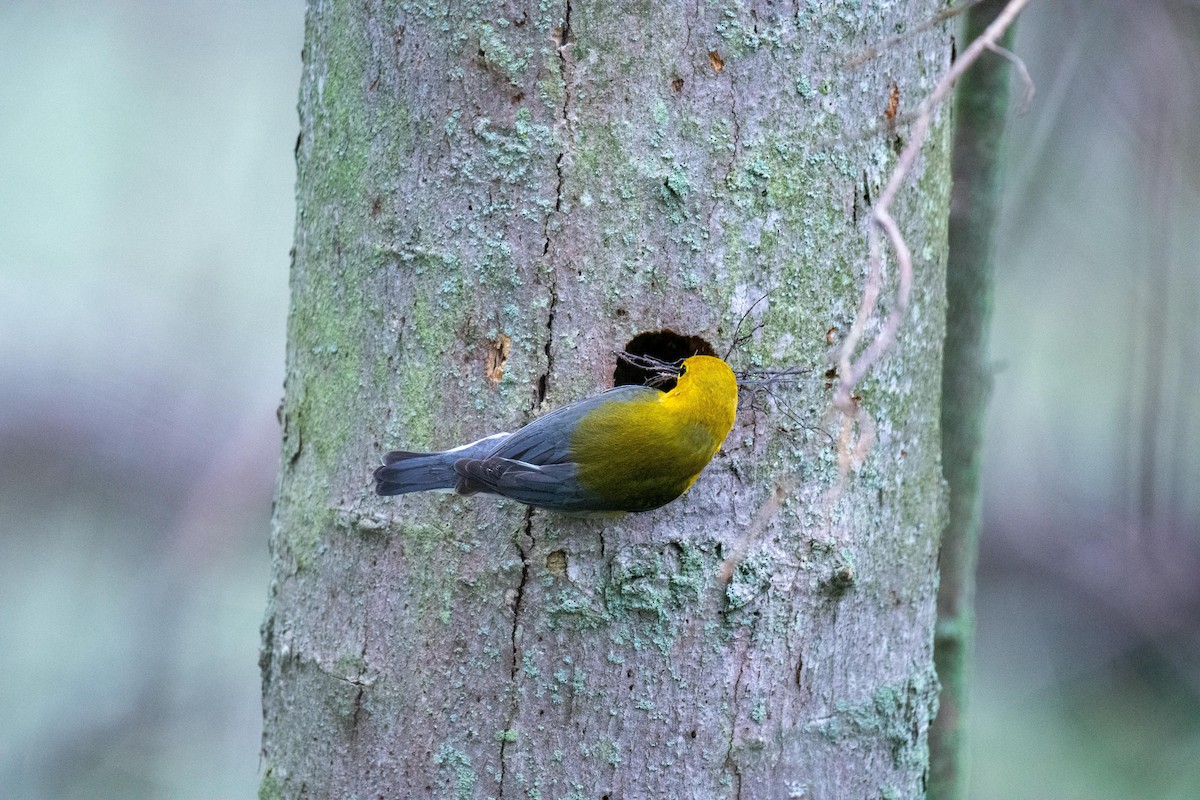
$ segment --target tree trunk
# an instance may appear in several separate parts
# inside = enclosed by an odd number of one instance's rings
[[[886,123],[912,109],[949,63],[950,39],[944,28],[914,33],[858,67],[848,63],[860,51],[933,15],[941,4],[915,1],[876,8],[855,2],[719,5],[506,2],[481,11],[475,4],[311,2],[305,47],[282,471],[272,538],[274,580],[263,635],[265,797],[820,798],[921,797],[928,765],[927,731],[938,693],[932,658],[937,546],[944,516],[938,433],[949,180],[948,113],[943,113],[896,211],[914,255],[916,276],[909,320],[891,354],[860,387],[863,432],[875,435],[864,462],[840,468],[839,425],[823,379],[831,337],[849,329],[863,286],[868,212],[906,135]],[[734,433],[688,495],[658,511],[616,518],[582,519],[538,512],[494,498],[419,494],[382,500],[371,495],[370,471],[386,449],[445,448],[522,424],[541,412],[609,387],[615,352],[637,333],[667,328],[708,338],[723,354],[750,306],[734,368],[810,366],[813,378],[794,388],[746,397]]]
[[[964,725],[974,633],[974,591],[981,519],[980,474],[984,420],[991,386],[987,336],[991,313],[993,276],[992,237],[1000,195],[1000,146],[1008,110],[1011,65],[997,55],[977,62],[958,84],[955,97],[956,113],[952,162],[955,179],[949,230],[949,262],[947,272],[948,317],[943,369],[942,428],[943,468],[949,492],[948,517],[939,558],[940,577],[935,662],[943,685],[939,700],[939,713],[931,731],[932,764],[929,791],[930,800],[958,800],[967,796]],[[966,43],[983,33],[1006,5],[1006,0],[986,0],[965,12],[962,38]],[[1009,48],[1016,29],[1010,25],[999,44]]]

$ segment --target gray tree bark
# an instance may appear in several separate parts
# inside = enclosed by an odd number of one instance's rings
[[[311,2],[304,53],[282,469],[272,536],[273,580],[263,633],[264,769],[260,797],[805,798],[922,797],[937,688],[932,656],[938,538],[945,518],[938,431],[949,181],[948,112],[941,118],[897,209],[917,266],[910,316],[893,352],[857,390],[875,442],[861,465],[839,469],[838,425],[824,381],[830,337],[850,327],[864,283],[866,215],[906,134],[885,118],[912,108],[949,64],[950,36],[944,28],[913,34],[859,67],[847,64],[856,53],[934,15],[939,2],[774,4],[506,3],[491,5]],[[668,327],[728,347],[741,315],[766,292],[746,323],[755,333],[729,357],[735,368],[810,365],[815,378],[775,397],[748,396],[725,448],[686,497],[653,513],[595,520],[550,515],[494,499],[423,494],[384,500],[371,495],[370,470],[388,448],[443,448],[520,425],[542,412],[610,386],[614,352],[636,333]]]

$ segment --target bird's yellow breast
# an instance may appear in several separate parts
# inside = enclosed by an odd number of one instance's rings
[[[571,448],[578,466],[580,483],[607,504],[627,510],[648,510],[669,502],[688,490],[718,450],[734,424],[737,402],[737,383],[731,369],[720,359],[709,356],[695,356],[686,360],[675,387],[669,392],[630,402],[615,402],[601,406],[583,418],[572,436]]]

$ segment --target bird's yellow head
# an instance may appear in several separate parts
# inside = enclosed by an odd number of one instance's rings
[[[706,427],[718,443],[722,442],[732,428],[735,420],[738,397],[738,387],[736,378],[731,368],[722,360],[716,356],[698,355],[684,359],[676,385],[668,394],[667,400],[686,407],[688,416]]]

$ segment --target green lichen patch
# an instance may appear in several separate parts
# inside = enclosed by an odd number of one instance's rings
[[[283,783],[273,767],[268,767],[264,773],[258,789],[257,796],[259,800],[282,800],[286,796]]]
[[[534,166],[546,163],[557,143],[554,131],[546,125],[534,122],[530,111],[526,108],[519,108],[511,127],[495,123],[487,117],[481,117],[472,125],[472,131],[483,146],[479,156],[472,159],[464,169],[468,177],[483,180],[494,177],[507,184],[534,187],[530,179],[534,172]]]
[[[552,630],[567,624],[574,630],[592,630],[608,624],[612,618],[606,610],[593,599],[592,595],[571,586],[566,586],[550,595],[544,608],[547,615],[547,626]]]
[[[923,732],[927,728],[938,690],[937,680],[922,675],[898,684],[885,683],[877,686],[870,699],[856,703],[840,701],[836,704],[836,715],[811,727],[835,742],[850,737],[863,742],[882,741],[891,755],[894,767],[899,768],[921,764],[928,757]]]
[[[306,491],[302,494],[294,492],[287,498],[288,502],[280,508],[280,527],[288,532],[287,547],[297,571],[302,572],[315,568],[318,559],[325,551],[324,539],[335,529],[336,517],[334,510],[327,505],[328,482],[309,479],[305,482],[296,482],[306,487]]]
[[[584,758],[595,759],[614,767],[618,766],[622,761],[620,749],[616,741],[606,736],[601,736],[593,742],[581,742],[579,746],[580,753]]]
[[[479,23],[475,30],[478,41],[479,52],[485,64],[508,78],[513,86],[520,86],[534,56],[532,48],[511,45],[496,27],[488,23]]]
[[[451,624],[458,562],[461,552],[452,540],[451,531],[439,527],[409,524],[399,526],[397,532],[414,562],[425,565],[425,570],[409,572],[412,582],[409,587],[418,601],[417,618],[426,626],[434,621],[443,626]]]
[[[333,666],[333,674],[349,680],[356,680],[366,671],[366,663],[362,655],[358,653],[344,653],[335,660]]]
[[[439,782],[440,788],[452,790],[455,800],[468,800],[473,797],[478,780],[469,755],[447,743],[443,743],[433,758],[434,764],[441,768],[442,777]]]
[[[715,560],[707,551],[689,543],[674,542],[664,545],[636,546],[621,552],[611,563],[609,577],[602,590],[605,622],[612,627],[610,635],[614,643],[639,650],[651,644],[663,653],[669,652],[678,634],[679,626],[701,607],[710,582],[709,575],[716,573]]]
[[[615,617],[623,617],[636,612],[648,613],[661,622],[672,617],[672,611],[693,604],[699,600],[701,591],[707,580],[704,571],[704,557],[699,549],[687,543],[672,543],[662,548],[636,549],[626,557],[614,560],[611,577],[605,588],[604,598],[607,611]]]
[[[771,584],[773,557],[765,551],[750,553],[738,561],[734,568],[725,592],[725,611],[727,615],[743,609],[767,591]]]
[[[682,224],[691,214],[689,207],[689,199],[694,187],[682,165],[675,164],[663,175],[659,195],[667,211],[667,217],[673,224]]]

